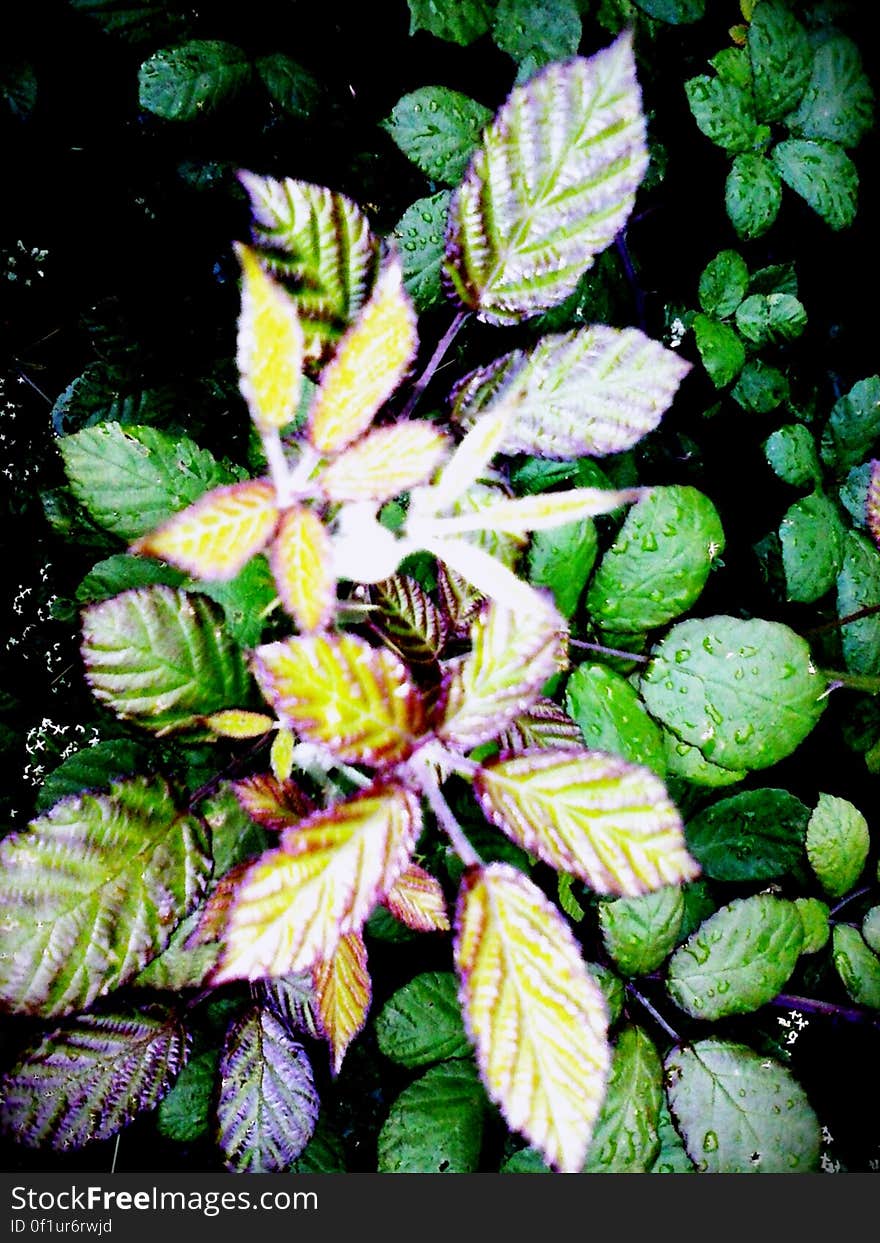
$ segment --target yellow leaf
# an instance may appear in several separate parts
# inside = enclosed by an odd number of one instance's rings
[[[461,1000],[467,1028],[476,1046],[478,1066],[488,1093],[499,1106],[510,1127],[520,1132],[561,1172],[580,1172],[605,1093],[610,1060],[605,1003],[600,990],[588,972],[574,937],[555,907],[524,875],[508,865],[494,864],[467,873],[457,905],[455,959],[461,979]]]
[[[412,863],[383,898],[383,904],[393,916],[416,931],[447,931],[450,926],[443,891],[438,881],[418,865]]]
[[[444,456],[448,445],[448,439],[428,422],[408,421],[373,431],[333,460],[320,475],[319,484],[328,498],[335,501],[386,500],[408,490],[429,478]]]
[[[277,831],[296,825],[315,810],[315,806],[306,794],[289,777],[280,779],[269,773],[260,773],[231,783],[231,788],[241,806],[250,818],[265,827]]]
[[[331,958],[319,961],[313,969],[313,978],[321,1027],[330,1044],[333,1055],[332,1067],[334,1075],[338,1074],[346,1051],[351,1042],[364,1026],[371,1001],[371,981],[367,963],[367,952],[362,936],[358,933],[351,933],[342,938]]]
[[[238,323],[237,356],[241,390],[257,428],[282,428],[294,418],[299,401],[304,344],[302,328],[295,303],[283,288],[263,270],[254,251],[243,245],[237,245],[236,249],[242,268],[241,312]]]
[[[280,726],[277,731],[270,750],[270,763],[273,774],[280,783],[289,779],[292,771],[295,741],[293,733],[286,727]]]
[[[329,535],[320,519],[306,506],[295,505],[284,513],[270,551],[269,558],[274,579],[283,605],[295,620],[300,631],[309,632],[324,628],[332,618],[336,599],[336,585],[332,567],[332,548]]]
[[[515,535],[550,529],[589,517],[607,513],[643,498],[644,490],[639,488],[616,490],[593,488],[579,488],[557,493],[546,493],[534,496],[501,500],[470,512],[407,523],[407,531],[415,538],[419,538],[423,529],[433,537],[446,537],[479,530],[495,531]]]
[[[267,852],[248,868],[234,895],[226,928],[224,953],[214,981],[284,975],[293,971],[311,969],[319,960],[331,957],[342,937],[360,930],[379,898],[392,886],[406,867],[421,826],[421,810],[416,796],[398,786],[376,784],[362,793],[302,821],[297,827],[285,831],[279,848]]]
[[[230,709],[213,713],[205,718],[205,723],[215,734],[226,737],[242,739],[259,737],[271,730],[274,724],[274,719],[261,713],[240,709]]]
[[[417,352],[416,315],[403,286],[403,277],[399,259],[392,257],[381,271],[371,295],[356,321],[343,337],[332,360],[323,371],[319,388],[312,405],[309,423],[309,439],[321,454],[336,454],[365,431],[378,411],[400,384]]]
[[[276,526],[278,515],[273,487],[264,479],[234,484],[214,489],[131,546],[131,552],[153,555],[199,578],[213,580],[230,580],[267,544]]]

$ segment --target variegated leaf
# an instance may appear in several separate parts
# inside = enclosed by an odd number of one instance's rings
[[[175,927],[195,905],[206,886],[211,867],[204,827],[195,817],[178,813],[165,781],[137,778],[112,784],[107,794],[78,794],[62,800],[22,832],[7,836],[0,846],[0,926],[5,950],[0,957],[0,998],[9,1010],[57,1016],[89,1006],[96,998],[130,979],[166,946]]]
[[[234,893],[226,929],[224,956],[214,978],[217,983],[238,978],[255,978],[311,968],[318,960],[332,956],[342,936],[359,931],[380,897],[392,886],[406,867],[421,825],[420,805],[413,794],[397,786],[379,784],[325,811],[318,811],[295,828],[285,831],[280,848],[267,852],[249,867]]]
[[[382,502],[400,494],[428,480],[447,452],[449,440],[429,422],[405,421],[394,425],[373,430],[330,462],[320,475],[319,485],[330,500],[339,502],[367,500]]]
[[[423,728],[424,712],[422,701],[402,662],[391,652],[373,648],[365,641],[351,634],[298,636],[258,647],[254,654],[254,671],[263,693],[281,718],[297,733],[311,742],[323,744],[340,760],[359,762],[389,762],[405,757]]]
[[[442,615],[448,619],[448,625],[459,639],[467,636],[471,625],[485,603],[486,597],[460,574],[440,560],[438,566],[438,590],[442,608]]]
[[[417,580],[408,576],[396,574],[371,586],[370,597],[378,609],[371,617],[371,623],[381,634],[386,644],[391,647],[409,664],[430,664],[436,661],[446,642],[448,627],[446,616],[436,605]]]
[[[274,489],[268,481],[256,480],[215,489],[131,546],[130,551],[158,557],[196,577],[211,580],[229,580],[239,573],[252,557],[263,549],[271,537],[278,520]]]
[[[513,535],[525,535],[530,532],[550,529],[589,517],[612,512],[622,506],[639,500],[644,493],[643,489],[635,488],[616,490],[588,487],[498,501],[474,511],[429,520],[431,536],[444,538],[478,530],[495,531]],[[410,521],[407,525],[408,533],[417,539],[421,531]]]
[[[525,614],[546,610],[550,606],[544,593],[522,580],[500,560],[475,543],[470,542],[471,536],[454,536],[447,538],[426,538],[421,541],[423,549],[432,553],[470,587],[508,608]]]
[[[284,512],[269,554],[269,561],[282,604],[296,622],[300,631],[307,632],[323,629],[331,620],[336,602],[336,590],[330,536],[320,519],[307,507],[295,504]]]
[[[528,707],[547,679],[565,664],[562,635],[566,627],[558,614],[548,606],[534,608],[528,612],[518,612],[493,602],[478,618],[471,629],[472,651],[457,662],[447,684],[443,720],[438,729],[439,735],[467,749],[494,737]]]
[[[583,738],[578,724],[550,699],[539,698],[523,713],[517,716],[504,731],[498,735],[499,750],[518,753],[535,748],[549,748],[557,750],[567,748],[583,749]]]
[[[381,900],[393,916],[412,929],[419,931],[446,931],[450,926],[443,890],[438,881],[417,864],[411,863]]]
[[[554,867],[582,879],[597,892],[634,896],[663,886],[693,880],[700,869],[687,852],[681,819],[662,782],[649,770],[604,753],[538,750],[508,759],[486,761],[475,778],[474,789],[487,816],[515,842]]]
[[[880,547],[880,461],[873,459],[870,463],[870,471],[865,510],[865,518],[868,529],[876,544]]]
[[[108,1139],[130,1123],[138,1113],[155,1109],[188,1059],[187,1036],[178,1018],[169,1012],[155,1008],[132,1014],[82,1014],[43,1036],[35,1045],[21,1053],[16,1064],[0,1081],[0,1127],[9,1139],[28,1148],[48,1148],[61,1152],[80,1148],[91,1142]]]
[[[600,456],[629,449],[658,425],[691,364],[634,328],[618,329],[595,324],[566,334],[545,335],[531,351],[516,350],[469,374],[454,390],[452,416],[466,427],[479,427],[488,408],[515,396],[514,410],[500,451],[564,459],[583,456]]]
[[[279,723],[270,750],[270,766],[273,774],[277,781],[284,783],[290,778],[293,768],[295,748],[296,744],[293,732],[288,728]]]
[[[218,1141],[227,1169],[237,1173],[280,1173],[286,1170],[307,1144],[316,1125],[320,1104],[306,1050],[292,1038],[270,1010],[255,1006],[244,1014],[227,1033],[219,1066],[220,1088],[217,1106]]]
[[[466,532],[465,541],[482,549],[510,569],[516,569],[520,558],[529,541],[528,534],[505,532],[490,526],[475,525],[474,530]],[[495,505],[510,500],[510,495],[506,488],[493,484],[477,482],[458,498],[447,514],[451,517],[469,516],[479,523],[485,513]]]
[[[400,384],[415,356],[417,346],[416,315],[404,288],[402,268],[396,255],[392,255],[381,270],[369,300],[340,343],[333,358],[323,371],[319,388],[310,410],[308,432],[311,443],[321,454],[337,454],[367,429],[378,411]]]
[[[341,939],[331,958],[319,961],[312,969],[321,1027],[331,1047],[333,1075],[338,1075],[346,1051],[351,1042],[364,1026],[372,997],[371,980],[368,968],[366,948],[361,933],[350,933]]]
[[[327,360],[344,330],[356,317],[369,292],[374,277],[378,245],[361,210],[351,199],[323,187],[292,179],[278,180],[244,171],[238,175],[250,197],[255,243],[295,300],[305,336],[304,358],[315,366]]]
[[[304,336],[296,305],[284,288],[263,270],[255,251],[239,244],[236,248],[242,271],[241,308],[238,324],[237,357],[241,389],[256,427],[263,429],[283,427],[293,419],[298,407],[304,358]]]
[[[303,1032],[318,1040],[322,1036],[317,1013],[317,1002],[312,971],[291,972],[283,976],[263,979],[253,985],[253,994],[258,1003],[271,1011],[289,1033]]]
[[[290,779],[280,781],[270,773],[254,775],[231,783],[231,788],[241,806],[250,818],[265,827],[277,831],[296,825],[314,810],[314,805],[305,793]]]
[[[509,865],[495,864],[466,873],[456,912],[455,960],[461,979],[460,995],[465,1023],[476,1046],[478,1066],[489,1095],[498,1104],[509,1126],[524,1135],[561,1172],[580,1172],[603,1099],[610,1062],[604,997],[584,964],[575,939],[556,909],[533,883]]]
[[[241,709],[229,709],[213,713],[204,718],[205,724],[218,736],[240,739],[259,737],[271,731],[275,723],[273,718],[257,712]]]
[[[630,34],[625,34],[590,59],[576,58],[552,64],[513,91],[488,128],[450,205],[446,245],[446,276],[457,298],[489,323],[513,323],[563,301],[599,252],[607,247],[628,218],[648,161],[643,113]]]
[[[444,467],[437,481],[428,489],[419,490],[410,500],[416,511],[435,514],[447,509],[470,489],[482,476],[505,440],[513,414],[513,403],[502,403],[485,412],[482,417],[474,422]]]
[[[232,867],[216,881],[207,900],[198,912],[198,921],[185,942],[185,947],[189,949],[218,942],[222,935],[234,897],[241,882],[251,864],[251,860],[247,859]]]

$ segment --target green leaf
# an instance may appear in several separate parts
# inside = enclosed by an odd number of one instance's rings
[[[488,323],[514,323],[560,302],[574,290],[583,271],[609,245],[630,214],[636,190],[648,166],[644,122],[630,36],[625,35],[590,59],[577,58],[548,66],[525,85],[515,88],[484,134],[483,140],[451,202],[446,272],[456,297]],[[534,144],[534,133],[553,132],[553,144]]]
[[[673,1122],[664,1092],[661,1103],[657,1127],[660,1149],[651,1168],[651,1173],[660,1174],[678,1174],[695,1172],[695,1167],[687,1153],[686,1147]]]
[[[684,742],[671,731],[664,728],[662,732],[663,736],[667,776],[671,778],[678,778],[694,784],[711,788],[728,786],[742,780],[747,774],[747,770],[730,769],[708,761],[696,747]]]
[[[809,810],[798,798],[784,790],[762,788],[743,792],[713,804],[685,823],[689,850],[700,864],[705,875],[713,879],[727,882],[762,881],[790,872],[802,860]]]
[[[787,377],[776,368],[769,365],[759,358],[748,361],[742,371],[738,381],[731,392],[732,397],[744,408],[760,414],[770,413],[789,397],[789,383]]]
[[[845,536],[844,561],[837,582],[837,612],[839,617],[847,617],[862,610],[880,605],[880,553],[866,537],[858,532],[852,531]],[[880,612],[848,623],[841,631],[841,645],[846,667],[851,673],[873,675],[880,674]]]
[[[835,504],[827,496],[817,492],[793,504],[783,518],[779,529],[788,598],[798,602],[808,603],[817,600],[832,588],[843,565],[846,532]]]
[[[137,778],[112,785],[107,795],[83,794],[64,799],[23,831],[7,836],[0,846],[0,904],[4,909],[4,954],[0,962],[0,995],[12,1010],[54,1016],[89,1006],[96,998],[130,979],[166,946],[177,923],[193,908],[205,889],[211,866],[204,826],[195,817],[178,813],[165,781]]]
[[[624,983],[611,969],[601,964],[589,961],[586,965],[589,973],[599,987],[603,996],[608,1014],[609,1025],[616,1023],[622,1012],[626,996]]]
[[[725,184],[725,204],[728,215],[738,236],[745,239],[755,239],[767,232],[777,217],[782,198],[782,184],[779,174],[771,162],[762,154],[744,153],[736,156]]]
[[[458,983],[452,972],[427,972],[416,976],[389,998],[375,1020],[376,1037],[380,1051],[399,1064],[410,1068],[450,1059],[469,1056],[472,1050],[464,1029],[457,993]]]
[[[347,1172],[344,1147],[341,1137],[325,1120],[325,1115],[322,1111],[315,1130],[309,1143],[291,1167],[290,1172],[301,1174],[334,1174]]]
[[[789,139],[776,144],[771,153],[771,157],[778,172],[784,182],[804,199],[833,230],[839,230],[852,224],[856,213],[859,178],[856,166],[841,147],[832,142],[803,139]]]
[[[492,19],[492,0],[407,0],[410,11],[410,36],[420,30],[425,30],[436,37],[465,46],[489,31]]]
[[[703,271],[699,281],[699,298],[702,309],[706,314],[717,319],[724,319],[733,314],[748,291],[749,281],[748,267],[740,254],[733,250],[724,250],[714,257]]]
[[[110,598],[128,589],[160,584],[176,588],[184,582],[183,573],[153,558],[120,552],[95,564],[76,589],[75,598],[81,604],[95,603]]]
[[[563,525],[549,530],[535,532],[532,537],[528,560],[528,579],[534,585],[547,587],[551,590],[557,608],[564,618],[570,618],[574,613],[595,561],[598,549],[598,541],[594,520],[584,519],[578,522]]]
[[[798,297],[798,279],[793,262],[772,265],[759,269],[751,274],[749,285],[749,293],[771,294],[775,293],[788,294],[794,297]]]
[[[771,766],[795,750],[814,727],[825,708],[825,680],[813,666],[808,643],[783,624],[757,619],[741,620],[733,617],[719,616],[688,620],[674,626],[652,652],[652,659],[641,681],[641,693],[649,711],[683,741],[698,748],[706,759],[720,766],[740,771]]]
[[[768,127],[758,124],[751,85],[745,86],[717,77],[700,75],[685,82],[685,90],[689,106],[699,129],[715,144],[732,153],[751,152],[765,148],[769,137]]]
[[[154,0],[69,0],[71,7],[97,23],[105,33],[117,36],[132,44],[151,41],[158,42],[175,33],[184,33],[188,25],[188,17],[172,12],[166,4],[157,5]]]
[[[880,1010],[880,960],[865,942],[858,930],[847,925],[838,924],[833,927],[833,958],[835,967],[849,994],[857,1004]]]
[[[817,38],[810,82],[797,110],[786,118],[786,123],[792,133],[806,138],[830,140],[844,147],[855,147],[870,130],[874,122],[874,94],[870,81],[864,71],[858,45],[837,30],[829,29],[820,32]]]
[[[605,1099],[597,1120],[584,1167],[584,1173],[643,1173],[651,1167],[659,1151],[658,1121],[663,1089],[661,1061],[654,1044],[641,1028],[629,1025],[621,1030],[616,1042]]]
[[[653,488],[629,510],[613,544],[601,560],[589,588],[586,605],[594,621],[602,629],[636,634],[657,627],[688,610],[696,602],[706,583],[714,561],[725,549],[725,535],[717,512],[710,499],[693,487],[675,485]]]
[[[126,592],[82,610],[82,653],[88,683],[97,699],[118,714],[160,734],[196,726],[201,717],[224,708],[240,706],[247,696],[248,676],[239,651],[226,638],[215,607],[203,597],[158,585]]]
[[[704,16],[706,0],[634,0],[637,7],[650,16],[658,20],[675,25],[692,23],[699,20]]]
[[[634,898],[620,898],[600,903],[598,909],[600,927],[605,948],[619,969],[626,975],[635,976],[647,974],[659,967],[676,945],[684,911],[681,886],[665,886],[650,893]]]
[[[880,904],[871,908],[865,916],[862,925],[862,935],[869,946],[876,954],[880,949]]]
[[[775,293],[771,294],[752,294],[736,309],[736,327],[743,337],[755,345],[760,346],[793,340],[801,335],[807,323],[807,315],[802,303],[798,299],[787,294]]]
[[[380,123],[403,153],[423,172],[434,181],[454,187],[462,178],[484,128],[492,120],[493,112],[465,94],[442,86],[424,86],[400,98],[392,109],[390,115]]]
[[[810,81],[813,53],[805,30],[792,14],[785,0],[762,0],[756,7],[748,29],[747,45],[753,71],[755,99],[758,116],[765,121],[778,121],[797,104]]]
[[[243,648],[254,647],[262,637],[267,618],[278,595],[277,588],[266,556],[258,553],[233,578],[226,581],[186,580],[185,585],[218,603],[223,613],[228,638]]]
[[[880,435],[880,376],[873,376],[856,382],[850,390],[836,401],[822,434],[821,449],[822,458],[826,465],[834,467],[838,475],[842,475],[863,461]]]
[[[821,480],[821,467],[818,460],[813,434],[802,424],[787,424],[774,431],[764,444],[764,452],[768,462],[777,476],[785,482],[795,486],[814,485]]]
[[[833,898],[840,898],[855,885],[864,868],[870,847],[870,835],[866,819],[858,809],[848,800],[820,792],[817,805],[810,817],[806,837],[806,849],[809,862],[825,891]]]
[[[445,227],[452,191],[444,190],[436,194],[418,199],[408,207],[392,231],[401,259],[404,276],[404,286],[418,311],[423,312],[443,303],[441,274],[445,251],[444,243]]]
[[[62,436],[102,423],[153,425],[170,422],[176,413],[181,396],[172,385],[149,388],[133,381],[122,383],[102,366],[90,366],[63,390],[53,405],[51,413],[52,426],[57,435]]]
[[[686,1048],[675,1048],[664,1062],[670,1108],[689,1154],[700,1173],[808,1173],[818,1168],[821,1139],[820,1124],[800,1085],[783,1065],[741,1044],[709,1038]]]
[[[149,750],[138,742],[123,738],[114,738],[87,746],[73,753],[46,777],[37,795],[34,808],[41,813],[64,798],[89,790],[95,791],[106,788],[115,780],[133,775],[140,769],[149,767],[152,758]]]
[[[697,313],[693,322],[696,342],[703,365],[716,388],[724,387],[735,379],[744,366],[746,357],[744,345],[735,330],[729,325],[701,313]]]
[[[804,940],[801,953],[806,954],[816,953],[826,945],[831,935],[829,920],[829,909],[826,904],[815,898],[795,898],[795,904],[803,926]]]
[[[83,1014],[47,1034],[19,1055],[19,1061],[0,1079],[0,1097],[3,1101],[0,1128],[10,1140],[27,1148],[47,1148],[63,1153],[91,1142],[108,1139],[130,1123],[137,1114],[156,1108],[187,1059],[187,1036],[176,1016],[158,1008],[136,1014]]]
[[[497,47],[506,52],[523,68],[527,68],[529,74],[553,61],[562,61],[576,54],[581,39],[582,29],[581,13],[577,0],[498,0],[492,31],[492,37]]]
[[[178,46],[161,49],[142,63],[138,74],[140,107],[167,120],[190,120],[213,111],[221,104],[236,95],[251,77],[252,67],[247,54],[233,44],[220,40],[193,40]]]
[[[710,1020],[757,1010],[780,992],[796,966],[803,945],[803,925],[794,903],[766,894],[738,899],[719,910],[702,924],[675,953],[669,961],[667,984],[670,995],[680,1007],[693,1017]]]
[[[310,1063],[303,1046],[294,1040],[270,1010],[253,1006],[227,1032],[219,1067],[220,1084],[217,1108],[218,1142],[227,1170],[236,1173],[282,1173],[303,1150],[314,1132],[319,1106]]]
[[[182,1070],[170,1092],[161,1101],[157,1114],[157,1126],[160,1133],[167,1138],[180,1143],[190,1143],[206,1135],[210,1127],[219,1053],[215,1050],[209,1050],[190,1060]]]
[[[383,1173],[474,1173],[477,1169],[481,1147],[486,1097],[472,1062],[459,1060],[434,1066],[401,1093],[392,1106],[378,1136],[378,1172]]]
[[[164,950],[149,962],[146,967],[131,980],[130,987],[162,990],[175,992],[203,987],[220,957],[220,945],[215,941],[191,945],[190,939],[200,925],[202,911],[197,908],[178,925]]]
[[[666,765],[663,740],[659,728],[645,710],[635,690],[624,677],[604,665],[584,663],[574,671],[567,682],[565,703],[568,714],[577,722],[587,748],[621,756],[630,762],[648,767],[661,778],[665,775]]]
[[[512,1154],[502,1165],[498,1172],[502,1174],[550,1174],[554,1171],[544,1161],[537,1149],[530,1147],[526,1147]]]
[[[311,114],[320,100],[321,88],[315,78],[300,64],[292,58],[282,53],[274,53],[259,59],[256,63],[256,69],[266,88],[275,103],[291,116],[303,119]]]
[[[172,437],[147,426],[122,426],[114,422],[88,428],[62,439],[59,446],[73,494],[98,524],[127,541],[131,541],[145,534],[216,486],[232,482],[236,475],[186,437]]]

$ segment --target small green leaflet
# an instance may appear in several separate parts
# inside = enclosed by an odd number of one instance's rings
[[[399,148],[423,172],[435,182],[455,186],[463,176],[483,129],[492,119],[492,112],[468,96],[443,86],[424,86],[402,97],[394,106],[390,114],[381,124]]]
[[[551,590],[556,606],[564,618],[572,618],[583,590],[594,564],[598,549],[598,540],[594,522],[588,518],[580,521],[560,526],[553,529],[535,532],[530,543],[528,562],[528,578],[533,585],[547,587]]]
[[[446,272],[456,297],[482,319],[495,324],[514,323],[558,303],[574,290],[582,273],[609,244],[628,217],[647,165],[644,119],[630,36],[626,34],[591,58],[551,64],[523,86],[516,87],[489,126],[451,203]],[[552,147],[533,143],[532,134],[546,130],[557,136]]]
[[[783,293],[760,294],[755,292],[745,299],[736,309],[735,321],[737,329],[744,338],[758,347],[793,340],[800,336],[806,327],[807,315],[802,303],[794,296]]]
[[[139,71],[139,100],[141,107],[167,120],[189,121],[212,111],[238,93],[251,77],[252,67],[247,54],[233,44],[220,40],[193,40],[178,46],[160,49],[142,64]]]
[[[750,152],[762,149],[770,138],[767,127],[758,123],[751,85],[743,85],[717,77],[701,75],[686,81],[685,87],[688,103],[698,127],[713,143],[732,153]]]
[[[76,590],[76,600],[81,604],[95,603],[109,598],[129,589],[148,586],[158,583],[173,587],[183,585],[185,575],[172,567],[152,558],[126,553],[117,553],[96,563],[81,581]]]
[[[778,214],[782,199],[782,184],[779,174],[771,162],[762,154],[744,153],[736,156],[725,184],[725,204],[728,215],[738,236],[747,240],[755,239],[763,235],[773,224]]]
[[[124,738],[113,738],[84,747],[72,754],[48,774],[39,790],[34,806],[38,812],[44,812],[62,799],[86,790],[94,791],[106,788],[114,781],[143,771],[149,767],[152,757],[148,748],[137,742]]]
[[[378,1136],[378,1173],[474,1173],[477,1169],[482,1141],[484,1115],[487,1104],[485,1094],[472,1061],[457,1060],[432,1067],[402,1092],[392,1106]]]
[[[14,1011],[47,1015],[62,1014],[89,1006],[98,996],[128,981],[165,947],[177,923],[197,904],[212,869],[205,831],[199,819],[178,813],[164,780],[137,778],[112,785],[107,795],[83,794],[64,799],[22,832],[7,836],[0,847],[0,904],[4,911],[4,954],[0,962],[0,995]]]
[[[218,1140],[227,1169],[235,1173],[282,1173],[302,1151],[313,1134],[320,1106],[307,1054],[269,1010],[255,1006],[231,1026],[226,1036],[219,1067],[220,1085],[217,1107]]]
[[[375,1022],[377,1043],[382,1053],[401,1065],[410,1068],[450,1059],[470,1056],[472,1049],[465,1032],[457,995],[458,983],[452,972],[427,972],[416,976],[391,996],[377,1016]]]
[[[736,378],[745,363],[746,355],[742,340],[730,325],[714,319],[699,312],[694,318],[693,325],[697,347],[703,364],[709,376],[716,388],[724,387]]]
[[[517,81],[523,81],[537,70],[553,61],[561,61],[576,55],[581,38],[582,30],[581,12],[578,0],[498,0],[492,31],[492,37],[497,47],[508,53],[521,68]]]
[[[206,1134],[210,1128],[217,1068],[219,1054],[217,1050],[208,1050],[190,1060],[184,1067],[171,1090],[161,1101],[157,1114],[157,1124],[160,1134],[179,1143],[190,1143]]]
[[[700,1173],[808,1173],[817,1170],[821,1141],[820,1124],[799,1084],[785,1067],[741,1044],[709,1038],[686,1048],[675,1048],[664,1062],[670,1108],[689,1154]]]
[[[725,549],[725,537],[718,513],[709,498],[695,488],[675,485],[652,488],[631,508],[611,548],[604,555],[591,582],[586,603],[591,616],[601,629],[636,634],[657,627],[689,609],[701,594],[714,561]]]
[[[215,606],[203,597],[160,585],[128,591],[82,610],[82,654],[88,683],[97,699],[122,717],[129,718],[160,734],[195,727],[202,716],[221,709],[237,706],[247,698],[248,676],[239,651],[228,641]]]
[[[789,382],[786,376],[776,368],[769,365],[758,357],[747,361],[730,395],[745,409],[764,415],[774,410],[789,397]]]
[[[47,1034],[20,1055],[17,1064],[0,1079],[0,1128],[10,1140],[29,1148],[50,1148],[61,1153],[115,1135],[140,1112],[155,1109],[187,1059],[187,1036],[178,1019],[170,1012],[157,1007],[135,1014],[83,1014]]]
[[[796,106],[810,81],[813,53],[804,27],[793,16],[785,0],[762,0],[756,7],[748,29],[747,44],[753,72],[757,116],[763,121],[778,121]]]
[[[713,879],[727,882],[760,881],[783,875],[797,866],[803,860],[805,835],[810,814],[808,807],[786,790],[762,788],[743,792],[717,802],[702,810],[685,824],[688,848],[700,864],[705,875]]]
[[[795,898],[795,904],[803,926],[804,934],[804,942],[800,953],[807,954],[816,953],[826,945],[831,935],[831,929],[829,923],[829,908],[826,904],[815,898]]]
[[[864,71],[859,47],[850,38],[830,28],[820,33],[814,56],[811,79],[797,110],[786,118],[786,123],[793,134],[808,138],[829,140],[845,147],[855,147],[871,128],[874,121],[874,95],[870,81]]]
[[[173,437],[150,427],[107,423],[84,429],[60,440],[59,445],[70,486],[77,499],[100,526],[129,542],[144,535],[217,485],[233,482],[237,475],[186,437]]]
[[[803,925],[794,903],[767,894],[738,899],[706,919],[669,960],[667,986],[672,999],[691,1016],[707,1020],[754,1011],[769,1001],[782,989],[795,967],[803,945]]]
[[[717,616],[703,619],[690,619],[675,625],[652,651],[651,660],[641,681],[641,693],[648,710],[684,742],[696,747],[712,763],[737,771],[768,767],[792,752],[812,730],[826,706],[824,677],[813,666],[807,642],[783,624],[757,619],[741,620],[733,617]]]
[[[180,396],[172,385],[153,388],[145,388],[141,378],[120,382],[119,376],[108,372],[104,365],[98,364],[86,368],[56,399],[51,412],[52,426],[57,435],[63,436],[100,423],[143,424],[152,426],[173,421],[178,412]]]
[[[407,0],[410,11],[410,36],[423,29],[438,38],[464,46],[469,44],[489,30],[492,19],[492,0]]]
[[[660,1108],[663,1095],[663,1067],[654,1044],[641,1028],[628,1026],[622,1029],[616,1041],[605,1100],[598,1117],[584,1167],[584,1173],[644,1173],[651,1167],[660,1149],[658,1129]]]
[[[402,263],[404,278],[404,287],[411,298],[417,311],[424,312],[441,304],[444,300],[441,273],[445,253],[444,244],[445,225],[452,191],[443,190],[436,194],[418,199],[408,207],[392,231]]]
[[[633,898],[619,898],[600,902],[598,909],[600,927],[605,948],[619,970],[626,975],[635,976],[647,974],[659,967],[676,945],[684,913],[684,902],[681,886],[665,886],[650,893]]]
[[[255,67],[272,100],[287,113],[296,118],[306,118],[314,111],[321,98],[321,87],[312,75],[294,59],[282,53],[273,53],[258,60]]]
[[[699,299],[702,310],[708,315],[723,320],[733,314],[748,292],[749,274],[745,261],[739,253],[733,250],[724,250],[714,257],[702,272],[699,282]]]
[[[779,530],[788,599],[807,604],[819,599],[831,590],[843,565],[846,532],[837,507],[824,493],[816,492],[792,505],[783,517]]]
[[[764,452],[768,462],[777,476],[784,481],[794,486],[803,486],[815,484],[821,479],[821,467],[818,460],[814,436],[804,424],[785,424],[770,435],[764,445]]]
[[[835,967],[849,994],[857,1004],[880,1010],[880,959],[871,950],[857,929],[844,924],[837,924],[833,930],[833,958]]]
[[[806,835],[806,850],[811,867],[825,890],[832,898],[843,897],[857,882],[865,865],[870,847],[870,836],[867,821],[860,811],[848,800],[820,792],[817,805],[809,820]]]
[[[861,532],[849,531],[845,537],[843,565],[837,580],[837,612],[839,617],[845,617],[880,604],[880,552]],[[873,675],[880,674],[880,615],[872,614],[850,622],[841,630],[841,645],[846,667],[852,673]]]
[[[839,145],[823,140],[789,139],[777,144],[770,155],[782,180],[804,199],[835,231],[851,226],[857,210],[858,172],[852,160]]]
[[[664,744],[660,729],[645,710],[635,690],[623,676],[603,665],[584,663],[573,672],[567,683],[565,695],[566,710],[579,726],[585,745],[591,750],[610,752],[633,763],[646,766],[662,778],[666,770]]]
[[[837,475],[841,476],[855,466],[862,462],[880,436],[880,376],[875,375],[856,382],[849,391],[836,401],[822,435],[821,452],[824,463],[834,468]]]

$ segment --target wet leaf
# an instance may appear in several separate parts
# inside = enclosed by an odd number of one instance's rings
[[[450,1059],[471,1057],[472,1047],[465,1032],[457,994],[458,982],[452,972],[426,972],[416,976],[389,998],[375,1020],[376,1037],[380,1051],[395,1062],[410,1068]]]
[[[643,1173],[650,1169],[659,1151],[659,1114],[663,1093],[662,1065],[654,1044],[641,1028],[627,1025],[619,1033],[614,1050],[607,1091],[584,1166],[584,1173]]]
[[[472,1062],[459,1060],[434,1066],[402,1092],[393,1104],[378,1136],[378,1172],[420,1174],[434,1173],[467,1174],[476,1173],[481,1149],[486,1098]]]
[[[860,811],[848,800],[820,792],[817,805],[809,819],[806,835],[806,852],[812,868],[824,889],[832,898],[839,898],[853,888],[864,868],[870,847],[870,836],[867,821]]]

